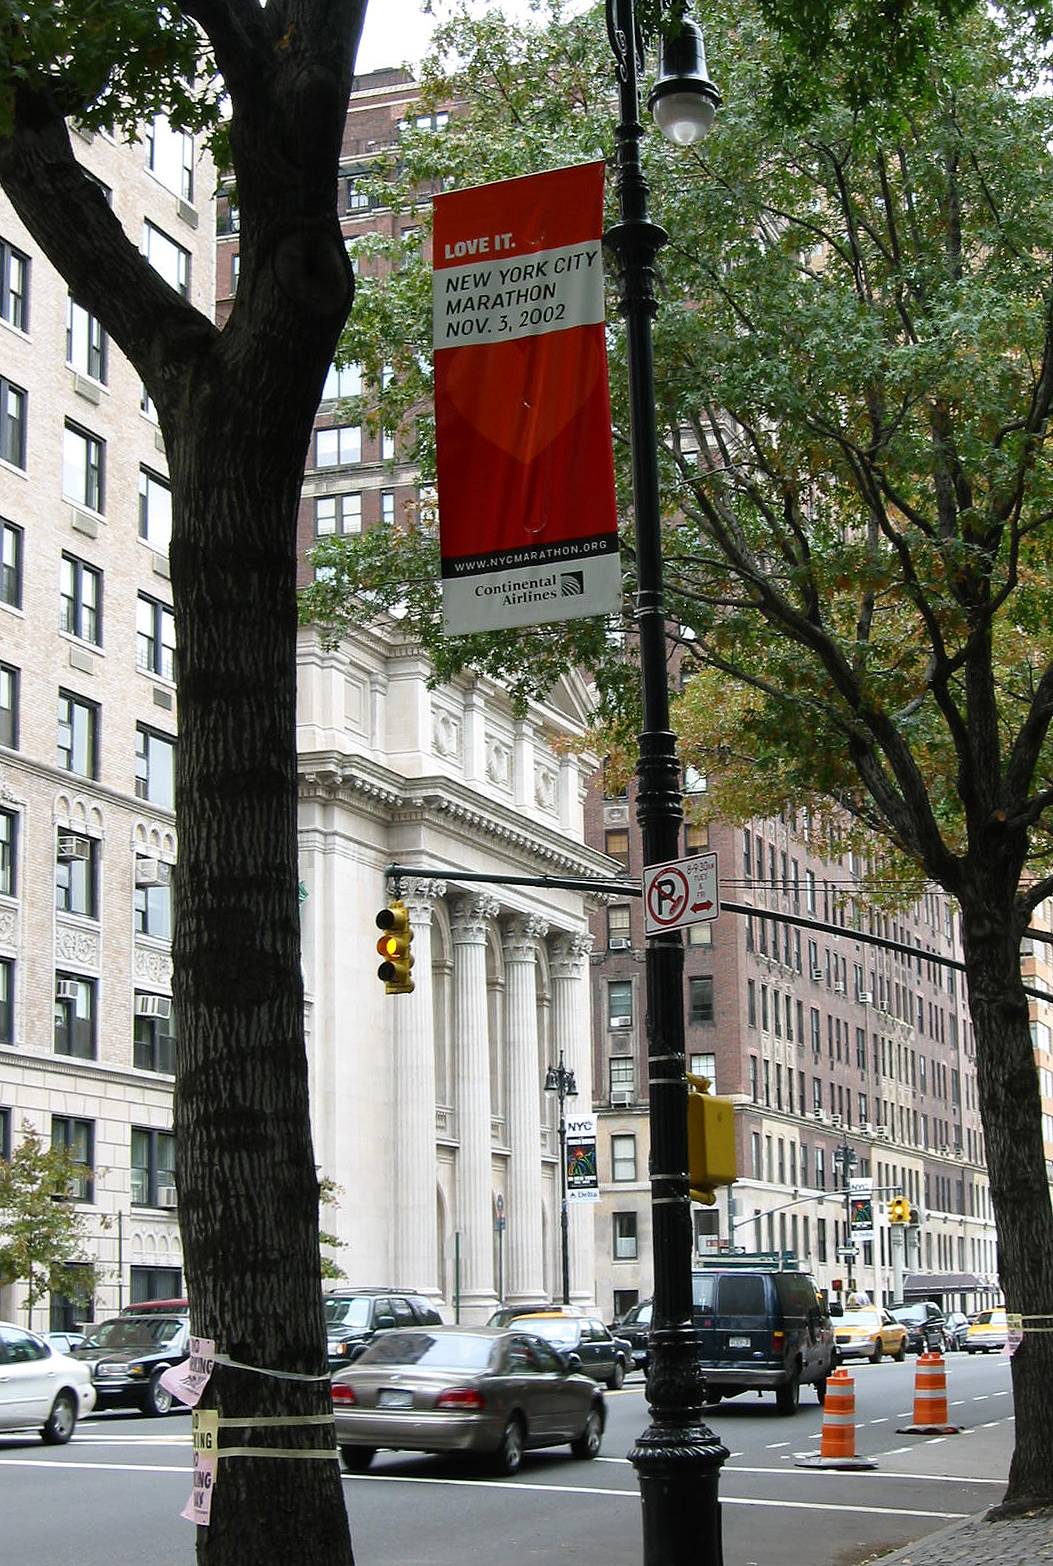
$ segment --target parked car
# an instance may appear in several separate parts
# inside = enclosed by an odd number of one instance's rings
[[[189,1355],[189,1317],[185,1314],[145,1312],[137,1315],[123,1313],[94,1326],[82,1346],[73,1351],[72,1358],[90,1366],[98,1407],[131,1406],[150,1416],[167,1414],[173,1406],[173,1396],[161,1383],[161,1376],[165,1370],[184,1361]]]
[[[701,1336],[701,1369],[709,1402],[750,1390],[775,1392],[777,1411],[788,1416],[797,1410],[801,1384],[814,1384],[820,1404],[825,1398],[827,1377],[837,1364],[837,1351],[827,1305],[810,1274],[795,1270],[731,1269],[714,1268],[692,1273],[693,1321]]]
[[[627,1341],[631,1347],[634,1368],[646,1370],[648,1359],[648,1347],[652,1316],[652,1300],[646,1300],[633,1306],[617,1321],[611,1324],[611,1332]]]
[[[532,1303],[502,1306],[492,1313],[486,1324],[490,1327],[508,1327],[523,1316],[544,1313],[561,1314],[571,1316],[589,1316],[597,1314],[582,1307],[568,1304],[541,1301]]]
[[[329,1364],[331,1368],[342,1368],[355,1360],[376,1334],[393,1328],[441,1324],[441,1316],[420,1292],[382,1288],[337,1288],[325,1295],[324,1308]]]
[[[964,1344],[966,1352],[972,1354],[978,1352],[986,1353],[993,1349],[999,1350],[1005,1348],[1008,1335],[1007,1314],[1005,1308],[995,1308],[979,1312],[974,1318],[967,1331]]]
[[[549,1342],[523,1330],[439,1326],[383,1332],[349,1367],[333,1377],[332,1389],[337,1442],[344,1465],[350,1472],[364,1473],[379,1448],[439,1453],[484,1453],[498,1472],[511,1475],[519,1469],[524,1451],[533,1448],[568,1443],[575,1458],[592,1459],[599,1453],[606,1421],[604,1394],[580,1369],[576,1356],[563,1357]]]
[[[73,1435],[78,1418],[91,1412],[96,1400],[90,1369],[67,1355],[57,1352],[41,1337],[14,1324],[0,1322],[0,1431],[37,1429],[46,1444],[65,1444]]]
[[[891,1316],[907,1328],[907,1351],[915,1353],[938,1350],[943,1351],[948,1345],[948,1337],[945,1312],[933,1301],[920,1301],[908,1304],[894,1303],[887,1307]]]
[[[189,1310],[189,1301],[185,1298],[168,1298],[136,1302],[122,1307],[120,1314],[125,1315],[134,1315],[151,1314],[157,1312],[167,1314],[187,1314]]]
[[[905,1359],[908,1333],[906,1326],[893,1318],[889,1311],[872,1306],[860,1306],[853,1309],[846,1309],[836,1324],[835,1339],[839,1359],[859,1356],[877,1364],[886,1352],[901,1363]]]
[[[946,1321],[947,1349],[962,1350],[965,1346],[966,1337],[970,1323],[968,1317],[960,1312],[949,1312]]]
[[[69,1354],[73,1349],[81,1346],[85,1340],[85,1333],[77,1331],[49,1331],[44,1338],[55,1353]]]
[[[633,1364],[631,1344],[626,1340],[614,1336],[606,1325],[597,1318],[547,1312],[518,1318],[516,1326],[545,1339],[564,1355],[572,1354],[578,1357],[583,1373],[603,1382],[612,1390],[619,1390]]]

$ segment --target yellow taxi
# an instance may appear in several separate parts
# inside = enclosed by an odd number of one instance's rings
[[[841,1317],[835,1320],[835,1342],[839,1360],[854,1357],[865,1358],[876,1364],[886,1352],[901,1363],[906,1357],[907,1328],[892,1318],[888,1311],[869,1304],[854,1306],[850,1303]]]
[[[980,1311],[974,1318],[966,1333],[964,1345],[966,1352],[972,1354],[978,1352],[988,1353],[991,1349],[1000,1350],[1006,1347],[1008,1332],[1007,1312],[1003,1307]]]

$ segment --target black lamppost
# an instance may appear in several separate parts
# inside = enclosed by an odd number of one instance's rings
[[[719,1469],[729,1453],[702,1421],[703,1395],[698,1336],[692,1321],[691,1248],[683,998],[683,949],[679,931],[648,938],[645,969],[649,1078],[654,1296],[647,1394],[652,1421],[630,1453],[641,1486],[645,1566],[721,1566],[722,1548],[718,1487]],[[619,223],[604,236],[618,267],[622,313],[626,319],[637,562],[637,608],[643,720],[639,743],[637,815],[641,828],[644,866],[677,859],[682,811],[675,736],[670,730],[652,328],[656,308],[654,262],[668,236],[648,218],[648,189],[639,158],[641,135],[638,76],[643,53],[632,0],[607,0],[607,31],[618,69],[620,118],[616,133]],[[664,135],[687,146],[707,132],[721,99],[706,71],[702,34],[681,12],[680,24],[662,44],[658,79],[648,101]]]
[[[576,1080],[573,1070],[565,1068],[563,1051],[561,1048],[558,1066],[550,1066],[546,1072],[545,1091],[556,1093],[558,1098],[559,1124],[561,1213],[560,1217],[561,1235],[562,1302],[569,1305],[568,1177],[567,1170],[565,1102],[567,1098],[577,1096]]]

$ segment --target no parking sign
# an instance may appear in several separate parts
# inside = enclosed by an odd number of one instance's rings
[[[643,873],[643,892],[646,936],[715,919],[719,912],[717,853],[706,853],[683,859],[646,867]]]

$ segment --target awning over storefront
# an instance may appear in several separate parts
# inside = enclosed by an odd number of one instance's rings
[[[947,1272],[943,1273],[922,1273],[908,1274],[904,1281],[904,1297],[922,1299],[936,1294],[978,1291],[997,1293],[997,1289],[986,1283],[974,1274],[965,1272]]]

